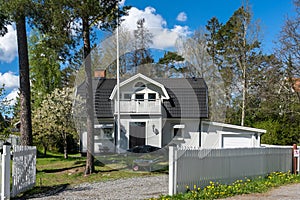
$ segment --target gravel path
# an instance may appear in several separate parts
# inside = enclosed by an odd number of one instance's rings
[[[81,184],[77,186],[67,188],[60,192],[56,194],[47,196],[40,196],[37,198],[30,198],[36,200],[75,200],[90,199],[113,200],[132,200],[147,199],[153,197],[157,197],[162,194],[168,194],[168,175],[161,175],[159,176],[141,177],[125,179],[121,179],[112,181],[92,183],[87,183]],[[271,190],[266,193],[261,193],[242,195],[227,198],[222,200],[251,200],[255,199],[262,200],[300,200],[300,184],[292,184],[290,185],[283,186]]]
[[[120,200],[118,199],[126,200],[130,200],[145,199],[153,197],[157,197],[161,194],[168,194],[168,175],[159,175],[161,176],[141,177],[125,179],[122,179],[111,181],[104,182],[88,183],[81,184],[74,187],[67,188],[59,193],[54,195],[48,196],[41,196],[38,198],[33,198],[36,200],[40,199],[43,200],[63,200],[61,199],[68,200],[96,199],[107,200]]]

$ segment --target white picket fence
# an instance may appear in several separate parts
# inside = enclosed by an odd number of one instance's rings
[[[36,147],[28,146],[13,146],[12,153],[10,150],[11,146],[7,145],[3,145],[3,150],[1,166],[1,200],[10,199],[10,197],[14,197],[20,193],[32,188],[35,184],[36,180]],[[10,168],[11,152],[13,157],[12,168],[12,187],[10,191],[10,180],[11,176],[10,172]]]
[[[179,149],[175,147],[170,147],[169,152],[169,194],[171,195],[186,191],[186,187],[193,188],[195,184],[198,187],[203,187],[209,185],[210,181],[217,182],[225,184],[229,184],[237,180],[242,179],[267,175],[269,173],[278,171],[285,172],[292,170],[292,148],[270,148],[248,148],[226,149]]]

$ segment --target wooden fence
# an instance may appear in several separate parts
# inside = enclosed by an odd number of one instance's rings
[[[228,184],[240,179],[245,179],[245,177],[251,178],[265,175],[269,173],[278,171],[285,172],[292,170],[292,148],[278,148],[274,147],[262,148],[247,148],[225,149],[189,149],[170,147],[169,152],[169,194],[171,195],[186,191],[186,187],[193,188],[193,186],[202,187],[209,185],[210,181]]]
[[[10,197],[14,197],[20,193],[32,188],[35,184],[36,180],[36,147],[26,146],[13,146],[13,149],[11,153],[11,146],[7,145],[3,145],[3,153],[1,157],[2,158],[1,167],[1,198],[2,200],[6,199],[10,199]],[[10,169],[10,163],[11,157],[13,157],[12,168],[12,189],[10,192],[10,182],[11,178]]]

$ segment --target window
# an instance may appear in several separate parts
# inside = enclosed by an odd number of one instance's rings
[[[184,131],[185,125],[183,124],[177,124],[173,126],[173,136],[176,137],[184,137]]]
[[[110,139],[108,140],[113,141],[113,129],[111,128],[103,128],[103,132],[105,140],[106,139]]]
[[[135,95],[136,99],[136,100],[140,101],[144,101],[144,94],[137,94]]]
[[[183,135],[183,130],[179,128],[174,128],[174,137],[182,137]]]
[[[131,94],[127,93],[125,93],[124,96],[124,100],[131,100]]]
[[[151,101],[155,101],[156,99],[156,94],[154,93],[149,93],[148,96],[148,100]]]

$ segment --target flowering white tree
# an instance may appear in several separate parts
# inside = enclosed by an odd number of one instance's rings
[[[67,160],[68,156],[67,148],[68,146],[68,136],[77,137],[77,133],[74,124],[72,116],[73,94],[74,94],[73,89],[69,88],[65,88],[61,89],[57,88],[52,93],[47,95],[45,99],[42,102],[40,107],[33,111],[33,136],[39,143],[43,145],[45,155],[48,145],[59,140],[63,142],[64,150],[64,156]]]

